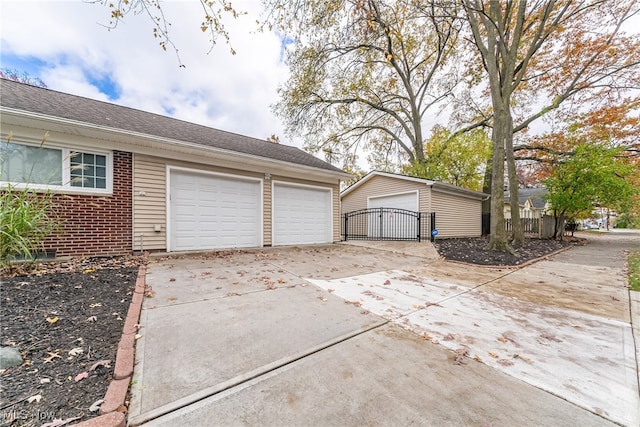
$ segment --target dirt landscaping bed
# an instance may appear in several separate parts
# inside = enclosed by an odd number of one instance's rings
[[[491,251],[486,249],[488,242],[488,237],[482,237],[478,238],[459,238],[439,239],[435,242],[435,246],[439,254],[447,260],[458,261],[480,265],[513,266],[520,265],[526,262],[549,254],[566,247],[578,244],[585,244],[587,240],[575,238],[567,238],[567,240],[561,241],[546,239],[527,238],[522,244],[513,246],[515,253]]]
[[[2,279],[0,320],[1,346],[16,348],[24,360],[20,366],[8,368],[0,372],[0,426],[41,426],[59,420],[74,423],[97,416],[97,402],[102,399],[112,378],[116,353],[142,258],[133,257],[119,258],[83,258],[64,263],[42,263],[27,274],[3,272]]]

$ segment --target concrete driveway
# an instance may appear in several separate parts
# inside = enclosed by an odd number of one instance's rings
[[[545,425],[638,425],[638,375],[630,323],[629,297],[624,288],[620,250],[638,243],[634,238],[602,236],[599,240],[520,270],[478,268],[439,261],[430,244],[377,244],[373,247],[346,245],[281,248],[152,260],[146,281],[155,294],[144,301],[128,424],[167,425]],[[612,262],[600,266],[582,252],[611,241]]]

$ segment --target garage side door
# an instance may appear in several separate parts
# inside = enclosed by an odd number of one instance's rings
[[[273,245],[307,244],[328,243],[333,241],[332,226],[331,191],[328,189],[294,186],[284,184],[274,183],[273,204]]]
[[[385,211],[383,217],[378,213],[369,213],[368,224],[368,236],[374,238],[383,238],[388,239],[397,238],[402,239],[413,238],[417,235],[418,225],[412,218],[402,214],[394,214],[393,211]],[[416,212],[418,208],[418,197],[417,192],[410,192],[401,194],[376,197],[370,197],[368,200],[368,208],[390,208],[401,209]]]
[[[213,249],[239,247],[256,247],[261,245],[261,182],[254,180],[247,180],[239,178],[192,173],[180,171],[172,171],[170,175],[170,247],[171,251]]]

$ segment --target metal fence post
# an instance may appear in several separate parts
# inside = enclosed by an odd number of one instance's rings
[[[435,241],[435,237],[432,232],[436,229],[435,223],[436,219],[436,214],[435,212],[431,212],[430,215],[430,241],[433,242]]]
[[[348,239],[348,214],[346,213],[342,216],[344,216],[344,240],[347,241]]]

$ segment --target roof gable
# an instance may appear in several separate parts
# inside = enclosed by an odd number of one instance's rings
[[[152,137],[178,141],[200,145],[204,148],[215,148],[319,169],[335,173],[347,177],[346,172],[295,147],[271,143],[267,141],[220,130],[164,116],[114,104],[15,82],[0,78],[0,107],[27,113],[34,113],[50,117],[68,120],[86,124],[146,135]]]
[[[518,189],[518,202],[521,206],[526,200],[530,200],[530,201],[534,208],[539,209],[545,208],[546,204],[546,195],[549,191],[544,187],[539,187],[535,188],[530,188]],[[504,198],[505,203],[510,203],[510,195],[509,191],[505,191]]]
[[[375,177],[380,176],[401,180],[414,182],[428,186],[437,191],[458,193],[465,196],[473,198],[484,199],[490,197],[490,195],[480,192],[437,181],[391,173],[379,171],[371,171],[366,175],[355,183],[341,192],[340,197],[342,198],[360,186],[370,181]]]

